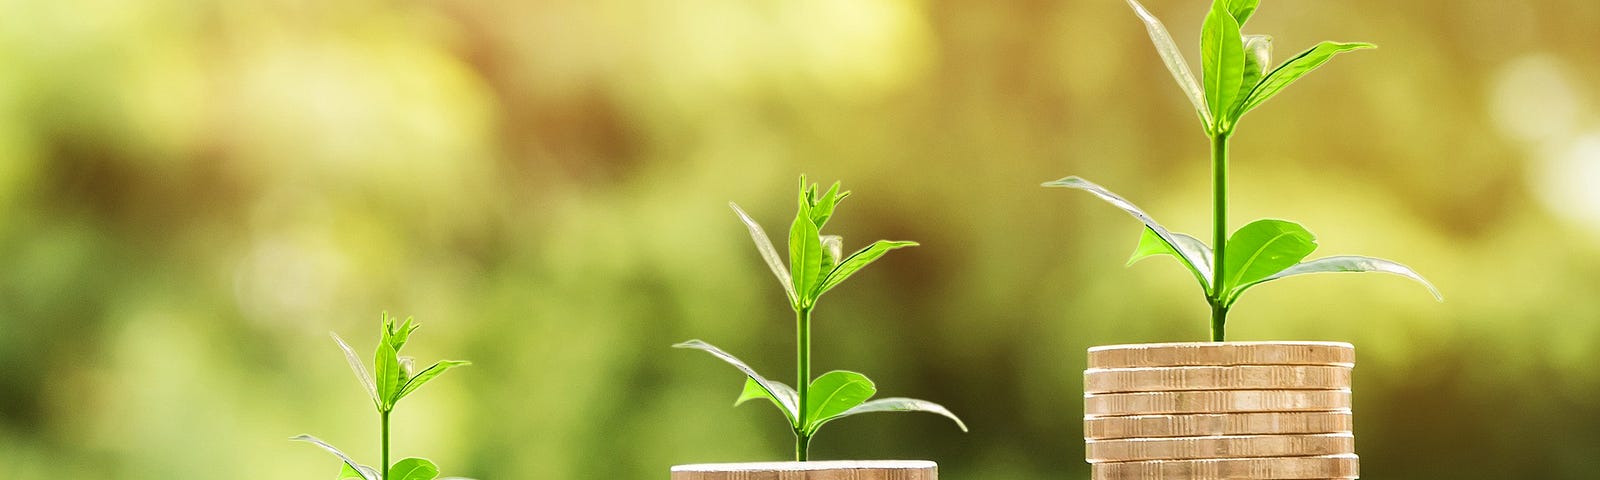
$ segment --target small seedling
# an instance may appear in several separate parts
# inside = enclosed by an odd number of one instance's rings
[[[804,175],[800,179],[799,208],[789,233],[789,267],[785,267],[772,243],[760,226],[734,203],[729,204],[747,228],[758,250],[784,289],[797,318],[797,391],[784,383],[766,378],[732,355],[700,340],[691,340],[673,346],[705,351],[730,364],[748,377],[735,406],[754,399],[766,399],[776,406],[789,422],[796,439],[795,457],[797,461],[807,461],[809,442],[821,426],[837,419],[868,412],[918,411],[939,414],[952,420],[965,432],[967,426],[945,407],[927,401],[908,398],[888,398],[869,400],[876,392],[876,385],[863,374],[835,369],[812,380],[810,366],[811,314],[821,296],[891,250],[918,245],[914,242],[880,240],[848,256],[842,255],[842,237],[818,233],[833,215],[837,206],[851,192],[841,191],[838,182],[820,196],[816,184],[807,185]]]
[[[391,465],[389,461],[390,415],[399,401],[444,372],[453,368],[471,364],[465,361],[440,361],[413,375],[413,358],[398,356],[399,352],[417,326],[410,317],[398,324],[385,312],[381,317],[382,331],[373,366],[376,376],[370,374],[356,353],[335,333],[331,334],[344,353],[351,368],[372,399],[381,419],[381,470],[358,463],[332,445],[309,435],[296,436],[291,439],[313,443],[340,458],[344,462],[337,480],[433,480],[439,475],[439,469],[435,464],[424,458],[405,458]],[[466,480],[455,476],[440,480]]]
[[[1087,191],[1143,221],[1145,228],[1129,264],[1151,256],[1171,255],[1188,269],[1200,285],[1211,308],[1211,337],[1214,342],[1224,340],[1226,314],[1243,292],[1258,284],[1295,275],[1328,272],[1382,272],[1400,275],[1424,284],[1437,299],[1443,299],[1433,286],[1413,270],[1394,261],[1362,256],[1335,256],[1302,262],[1317,246],[1314,235],[1296,222],[1272,219],[1256,220],[1227,236],[1227,199],[1228,143],[1241,117],[1339,53],[1376,47],[1367,43],[1322,42],[1270,70],[1271,36],[1241,34],[1240,29],[1256,10],[1260,0],[1214,0],[1201,28],[1202,82],[1196,81],[1176,45],[1160,21],[1135,0],[1127,1],[1144,24],[1162,60],[1193,105],[1212,146],[1213,208],[1213,248],[1197,238],[1167,230],[1132,203],[1102,187],[1074,176],[1043,184],[1048,187],[1065,187]]]

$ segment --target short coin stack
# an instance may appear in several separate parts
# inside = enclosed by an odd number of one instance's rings
[[[1357,479],[1359,462],[1354,450],[1350,388],[1355,349],[1348,343],[1310,342],[1217,342],[1122,345],[1090,348],[1085,380],[1085,424],[1086,456],[1096,480],[1189,479]]]

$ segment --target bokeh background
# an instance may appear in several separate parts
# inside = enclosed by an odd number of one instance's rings
[[[792,440],[779,416],[763,404],[731,408],[742,378],[707,355],[667,348],[681,339],[705,338],[780,379],[792,375],[792,318],[784,299],[726,202],[737,201],[780,237],[793,214],[795,176],[842,181],[855,192],[829,227],[854,248],[878,238],[920,240],[922,247],[894,252],[828,296],[816,314],[816,370],[847,368],[871,374],[884,394],[932,398],[965,417],[969,435],[930,415],[882,415],[832,423],[813,444],[815,457],[936,459],[948,479],[1082,479],[1081,371],[1089,345],[1205,339],[1207,308],[1189,276],[1167,259],[1123,268],[1140,229],[1128,216],[1080,192],[1039,188],[1038,183],[1077,173],[1127,195],[1174,229],[1209,237],[1207,143],[1137,20],[1122,1],[705,0],[375,1],[0,0],[0,476],[10,479],[332,478],[337,460],[288,436],[310,432],[375,463],[377,419],[327,332],[338,331],[366,355],[375,345],[379,311],[415,317],[424,325],[406,351],[422,360],[472,359],[403,403],[396,417],[396,454],[430,456],[448,473],[487,479],[664,479],[671,464],[786,459]],[[1358,344],[1356,426],[1366,479],[1594,478],[1600,474],[1600,68],[1600,4],[1590,0],[1483,2],[1268,1],[1245,30],[1275,35],[1277,60],[1324,39],[1374,41],[1381,49],[1342,56],[1250,115],[1233,143],[1233,224],[1268,216],[1299,220],[1321,236],[1320,254],[1356,253],[1399,259],[1431,278],[1447,297],[1443,304],[1400,277],[1333,275],[1286,280],[1253,290],[1230,317],[1232,339],[1340,340]],[[1151,1],[1198,67],[1195,43],[1205,1]]]

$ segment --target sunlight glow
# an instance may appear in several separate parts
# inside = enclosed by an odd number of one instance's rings
[[[1600,187],[1600,140],[1600,130],[1595,130],[1577,139],[1564,147],[1551,149],[1551,153],[1541,160],[1537,168],[1538,181],[1535,190],[1546,206],[1559,215],[1592,230],[1595,234],[1600,234]]]
[[[1516,139],[1528,142],[1539,142],[1568,139],[1577,129],[1586,100],[1574,85],[1568,70],[1559,58],[1542,54],[1521,57],[1505,65],[1495,77],[1490,97],[1492,118],[1503,132]]]

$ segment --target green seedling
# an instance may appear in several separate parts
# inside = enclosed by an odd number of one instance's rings
[[[1129,264],[1152,256],[1171,255],[1190,271],[1200,285],[1211,308],[1211,340],[1224,341],[1227,312],[1243,292],[1255,285],[1295,275],[1330,272],[1381,272],[1401,275],[1421,283],[1440,301],[1439,291],[1412,269],[1390,260],[1359,256],[1335,256],[1302,262],[1317,246],[1315,235],[1297,223],[1269,218],[1249,223],[1227,236],[1227,198],[1228,144],[1240,118],[1337,54],[1376,47],[1367,43],[1322,42],[1269,69],[1272,38],[1265,35],[1242,35],[1240,29],[1256,10],[1259,0],[1214,0],[1201,28],[1202,82],[1197,82],[1170,35],[1160,21],[1135,0],[1127,1],[1144,24],[1161,58],[1194,107],[1212,147],[1213,248],[1197,238],[1167,230],[1132,203],[1098,185],[1074,176],[1043,184],[1048,187],[1064,187],[1087,191],[1143,221],[1145,228]]]
[[[390,415],[399,401],[448,370],[471,364],[465,361],[440,361],[419,372],[413,373],[413,359],[397,355],[417,326],[410,317],[399,324],[385,312],[381,317],[382,331],[373,366],[376,375],[371,375],[354,350],[335,333],[330,334],[343,351],[351,368],[373,401],[381,419],[381,458],[380,469],[358,463],[332,445],[309,435],[295,436],[292,440],[313,443],[338,457],[343,463],[337,480],[431,480],[437,478],[440,469],[432,462],[422,458],[405,458],[391,465],[389,461]],[[442,480],[468,480],[458,477],[450,477]]]
[[[756,399],[766,399],[779,409],[788,421],[796,439],[795,457],[798,462],[807,460],[810,440],[822,425],[837,419],[870,412],[915,411],[934,413],[951,419],[965,432],[967,426],[947,409],[935,403],[911,398],[887,398],[869,400],[876,392],[876,385],[863,374],[835,369],[812,380],[810,366],[811,316],[819,297],[891,250],[918,245],[914,242],[880,240],[847,256],[843,256],[842,237],[818,233],[833,215],[837,206],[851,192],[841,191],[838,182],[820,196],[816,184],[808,185],[803,175],[800,179],[799,209],[789,231],[789,266],[785,266],[763,229],[736,204],[729,204],[747,228],[758,250],[784,289],[797,318],[797,391],[782,382],[768,379],[732,355],[700,340],[691,340],[673,346],[705,351],[730,364],[748,377],[735,405]]]

